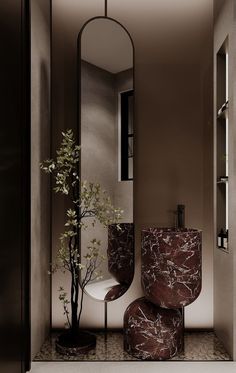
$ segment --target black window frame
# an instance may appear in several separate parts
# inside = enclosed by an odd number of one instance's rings
[[[120,99],[121,117],[121,150],[120,154],[121,158],[121,181],[132,181],[133,179],[134,178],[129,178],[129,158],[133,158],[133,153],[131,157],[129,155],[129,140],[130,138],[134,138],[134,130],[130,135],[129,130],[129,98],[130,96],[134,97],[134,91],[132,88],[132,90],[121,92],[120,95],[121,101]]]

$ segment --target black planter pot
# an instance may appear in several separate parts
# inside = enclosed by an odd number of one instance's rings
[[[96,336],[87,332],[83,331],[79,331],[75,334],[73,333],[69,330],[60,335],[56,341],[56,351],[61,354],[66,355],[75,355],[89,352],[92,349],[96,347]]]

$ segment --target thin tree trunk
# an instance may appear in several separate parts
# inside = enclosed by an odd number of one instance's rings
[[[77,313],[78,305],[74,302],[73,301],[71,306],[72,310],[72,334],[76,334],[78,330],[77,327]]]
[[[82,287],[81,293],[80,308],[78,319],[77,321],[78,327],[79,329],[80,324],[80,320],[82,312],[83,302],[84,293],[84,289]]]
[[[72,280],[73,293],[71,299],[71,306],[72,318],[71,320],[72,334],[77,334],[78,330],[77,316],[78,310],[78,291],[79,293],[78,281],[79,280],[76,279]]]
[[[76,293],[75,279],[73,266],[71,264],[71,326],[72,334],[75,334],[76,332],[76,328],[77,322],[76,324],[77,314],[77,305],[75,301],[75,291]]]
[[[71,237],[69,242],[70,262],[71,282],[71,330],[73,335],[76,335],[78,331],[77,319],[78,307],[78,294],[79,290],[78,279],[78,275],[77,270],[74,264],[75,257],[73,251],[77,246],[77,243],[76,238],[73,246],[72,242],[72,237]]]

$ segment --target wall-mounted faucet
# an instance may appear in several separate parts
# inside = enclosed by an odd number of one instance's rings
[[[175,211],[176,216],[175,217],[175,228],[185,228],[185,205],[179,204],[177,206],[177,211]]]

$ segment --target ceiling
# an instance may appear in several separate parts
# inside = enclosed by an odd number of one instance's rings
[[[132,43],[129,36],[123,27],[121,27],[118,23],[108,19],[102,18],[98,18],[89,22],[83,30],[81,40],[81,55],[82,59],[94,65],[112,73],[118,73],[133,67],[133,50]]]

